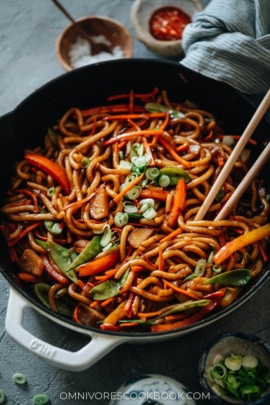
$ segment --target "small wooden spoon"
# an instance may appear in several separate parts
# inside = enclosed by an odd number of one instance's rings
[[[89,42],[91,46],[91,54],[94,55],[98,54],[103,51],[111,54],[112,52],[110,47],[103,43],[95,43],[92,38],[74,19],[68,12],[59,2],[58,0],[52,0],[54,4],[58,7],[67,18],[73,23],[77,30],[79,34]]]

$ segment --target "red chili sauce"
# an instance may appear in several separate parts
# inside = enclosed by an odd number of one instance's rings
[[[185,26],[191,22],[191,17],[180,9],[173,7],[168,6],[159,9],[155,11],[151,17],[150,22],[150,29],[151,35],[155,38],[159,40],[165,41],[169,41],[178,40],[182,38],[182,33]]]

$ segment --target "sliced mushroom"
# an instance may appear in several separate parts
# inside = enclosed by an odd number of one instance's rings
[[[100,187],[97,191],[93,198],[91,199],[90,204],[90,214],[93,219],[98,220],[102,219],[108,216],[109,214],[109,201],[107,192],[104,187]]]
[[[29,249],[25,249],[20,259],[20,263],[21,267],[25,272],[30,273],[36,276],[41,276],[43,271],[44,266],[43,265],[43,261],[33,250]]]
[[[82,303],[78,303],[78,317],[82,324],[84,325],[96,327],[98,321],[102,321],[106,317],[102,313]]]
[[[153,229],[145,228],[136,228],[129,234],[128,239],[128,241],[132,247],[137,248],[141,245],[141,243],[148,239],[150,237],[154,230]]]

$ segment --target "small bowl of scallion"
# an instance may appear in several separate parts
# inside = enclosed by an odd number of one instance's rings
[[[205,394],[208,395],[212,402],[218,405],[240,404],[259,405],[265,405],[270,403],[270,345],[266,342],[256,336],[250,336],[240,333],[225,333],[212,340],[207,346],[199,362],[199,370],[200,382]]]

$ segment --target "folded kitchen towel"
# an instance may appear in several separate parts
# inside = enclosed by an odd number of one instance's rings
[[[207,76],[225,82],[246,95],[257,106],[270,87],[270,0],[212,0],[207,6],[204,11],[196,15],[192,22],[184,29],[182,44],[186,56],[179,62],[188,68]],[[270,108],[267,115],[270,120]]]

